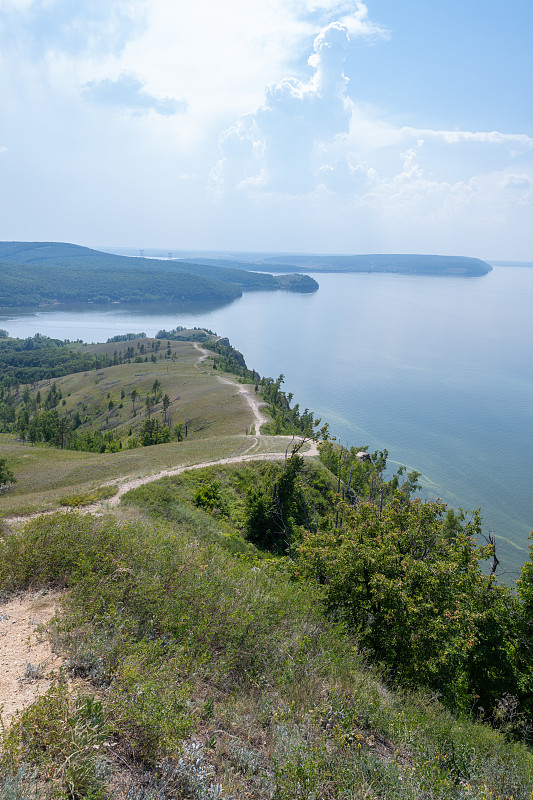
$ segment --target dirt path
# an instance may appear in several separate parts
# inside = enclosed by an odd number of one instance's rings
[[[52,652],[49,641],[44,633],[40,633],[39,626],[45,626],[56,613],[60,595],[53,592],[27,593],[0,604],[0,712],[3,725],[7,726],[18,711],[22,710],[48,689],[63,660]]]
[[[260,433],[260,429],[262,425],[268,422],[268,417],[262,412],[260,406],[267,405],[258,398],[251,384],[240,384],[228,378],[217,375],[217,379],[221,382],[236,388],[238,394],[242,395],[250,407],[254,417],[255,432],[251,439],[250,446],[243,452],[238,455],[211,461],[164,470],[151,475],[110,482],[109,486],[118,484],[118,493],[105,502],[109,506],[114,507],[118,505],[122,496],[131,490],[164,477],[171,477],[193,469],[199,469],[212,466],[237,463],[249,460],[279,460],[284,457],[284,453],[262,453],[254,454],[250,452],[257,445],[260,438],[264,439],[269,438]],[[200,354],[194,366],[199,370],[203,361],[212,354],[195,342],[194,346]],[[304,457],[318,456],[317,442],[307,439],[306,444],[308,449],[301,453]],[[100,502],[82,510],[88,513],[96,513],[101,506]],[[288,447],[293,443],[302,440],[291,436],[278,438],[286,438]]]
[[[27,594],[0,605],[0,713],[3,725],[7,727],[16,713],[29,705],[50,687],[53,677],[64,661],[52,653],[48,639],[38,633],[38,626],[47,624],[53,616],[58,606],[59,596],[56,592]],[[77,509],[81,513],[99,514],[106,509],[118,506],[123,495],[133,489],[164,477],[175,476],[192,469],[257,460],[278,460],[284,457],[284,453],[251,453],[247,451],[238,455],[192,465],[184,465],[145,476],[115,480],[106,485],[118,485],[117,494],[107,500]],[[55,514],[57,510],[4,519],[8,523],[23,523],[34,517]],[[308,456],[316,454],[316,443],[310,442],[311,448],[302,455]],[[259,434],[252,438],[251,448],[255,447]],[[287,437],[289,447],[293,437]],[[66,513],[72,509],[59,509]]]
[[[217,377],[220,382],[233,386],[238,390],[238,394],[241,394],[249,405],[254,417],[255,431],[255,435],[259,437],[263,436],[260,431],[261,426],[267,423],[269,420],[268,416],[260,409],[267,405],[264,401],[260,400],[251,384],[240,384],[228,378],[218,375]],[[200,355],[194,366],[199,369],[202,362],[211,355],[210,352],[203,348],[196,342],[194,344]],[[306,455],[318,455],[318,450],[315,442],[308,440],[311,447],[310,451],[306,451]],[[289,435],[288,440],[292,439]]]
[[[268,418],[260,408],[266,404],[258,398],[251,384],[240,384],[228,378],[217,375],[217,379],[221,382],[236,388],[238,394],[242,395],[250,407],[254,418],[255,432],[250,438],[250,442],[246,449],[237,455],[216,460],[204,462],[192,465],[181,465],[171,469],[166,469],[150,475],[135,477],[129,476],[106,482],[102,486],[117,486],[119,491],[111,498],[79,509],[80,513],[101,513],[103,509],[117,506],[122,496],[129,491],[138,487],[165,477],[175,476],[189,470],[219,465],[238,463],[250,460],[281,460],[284,456],[283,452],[275,452],[255,453],[251,452],[258,444],[260,439],[264,441],[270,438],[260,432],[261,426],[268,422]],[[39,516],[50,515],[62,510],[66,512],[72,508],[67,508],[46,512],[36,512],[23,516],[4,517],[4,521],[9,524],[22,523]],[[306,449],[301,452],[304,457],[318,456],[318,447],[316,442],[312,440],[304,440]],[[200,369],[202,362],[212,354],[195,342],[194,346],[200,354],[194,365],[196,369]],[[281,437],[277,439],[286,439],[288,451],[292,444],[303,440],[291,436]]]
[[[118,486],[118,492],[108,500],[103,502],[112,507],[118,505],[123,494],[133,489],[164,477],[169,477],[181,474],[187,471],[214,466],[239,463],[247,461],[266,460],[282,460],[285,454],[279,453],[239,454],[241,455],[190,465],[180,466],[172,469],[166,470],[150,475],[126,480]],[[96,511],[100,507],[100,503],[80,509],[84,512]],[[307,452],[302,455],[308,456],[311,454]]]

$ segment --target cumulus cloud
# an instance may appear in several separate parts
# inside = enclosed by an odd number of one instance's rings
[[[337,194],[351,194],[363,192],[370,187],[374,180],[375,176],[375,171],[362,164],[352,164],[348,157],[344,156],[330,164],[325,164],[320,167],[317,173],[317,184],[324,187],[331,192]]]
[[[338,134],[348,133],[351,116],[351,102],[346,93],[347,79],[342,71],[349,38],[348,29],[339,23],[331,23],[314,40],[313,53],[308,60],[313,72],[307,83],[293,77],[287,77],[267,87],[264,102],[255,113],[242,116],[235,125],[223,132],[220,138],[222,156],[213,171],[212,178],[218,192],[231,189],[253,186],[275,192],[300,193],[312,190],[316,183],[316,173],[324,163],[324,149]]]
[[[128,41],[142,29],[146,21],[147,0],[92,0],[88,2],[73,2],[69,0],[3,0],[0,6],[0,41],[4,48],[24,47],[25,51],[43,55],[49,52],[57,52],[75,55],[81,52],[94,52],[119,53]]]
[[[527,207],[533,205],[533,175],[523,174],[519,175],[508,173],[497,183],[497,189],[506,204],[517,207]]]
[[[116,80],[109,79],[87,82],[82,89],[83,97],[90,101],[119,110],[130,112],[136,115],[142,115],[152,111],[164,116],[168,116],[185,113],[187,109],[187,104],[185,100],[172,97],[158,98],[145,90],[140,80],[134,74],[123,74]]]
[[[424,217],[427,213],[441,214],[445,217],[473,202],[479,183],[477,178],[497,169],[505,170],[511,159],[524,159],[533,148],[533,138],[524,134],[504,133],[498,131],[436,130],[390,124],[377,110],[359,105],[345,73],[346,56],[357,38],[387,37],[388,33],[370,20],[366,4],[357,0],[294,0],[304,18],[327,23],[314,39],[306,76],[287,76],[267,86],[262,104],[239,118],[219,136],[220,157],[210,174],[210,188],[220,198],[235,193],[245,196],[321,196],[345,206],[391,209],[403,216],[407,209]]]
[[[299,12],[304,15],[318,27],[325,27],[333,21],[340,22],[348,31],[351,38],[359,37],[369,39],[387,39],[391,35],[387,29],[373,21],[369,15],[367,5],[361,0],[302,0],[302,2],[296,2]]]
[[[512,156],[524,152],[533,149],[533,138],[523,134],[506,134],[496,131],[485,132],[481,131],[476,132],[455,130],[447,130],[415,129],[407,127],[401,129],[418,137],[434,138],[441,139],[449,144],[467,143],[499,145],[508,145],[511,149]]]
[[[501,182],[502,188],[519,191],[533,189],[533,179],[531,176],[524,174],[520,175],[508,174]]]
[[[475,183],[471,180],[460,180],[452,182],[447,180],[439,180],[433,175],[427,175],[421,163],[420,155],[424,145],[423,140],[418,140],[415,145],[401,154],[402,164],[400,170],[391,176],[385,175],[377,175],[373,185],[363,198],[364,203],[383,213],[393,214],[398,218],[407,220],[415,218],[419,221],[424,218],[437,217],[444,219],[464,212],[465,206],[470,204],[475,193]]]

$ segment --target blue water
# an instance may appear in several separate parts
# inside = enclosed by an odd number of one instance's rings
[[[533,269],[496,267],[489,275],[476,279],[383,275],[317,275],[321,290],[311,295],[266,292],[248,293],[227,306],[85,306],[0,312],[0,326],[20,338],[38,332],[61,338],[102,341],[118,333],[145,331],[148,335],[180,325],[203,325],[228,337],[245,355],[248,365],[267,375],[285,374],[285,385],[302,407],[309,407],[330,424],[331,429],[343,443],[388,449],[392,463],[403,464],[423,472],[424,496],[442,498],[456,507],[482,508],[486,531],[492,529],[501,541],[500,557],[508,569],[516,571],[527,556],[527,535],[533,527],[533,501],[531,497],[533,425]]]

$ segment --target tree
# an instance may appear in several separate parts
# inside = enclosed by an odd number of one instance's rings
[[[135,408],[135,403],[138,396],[138,393],[136,389],[133,389],[130,395],[132,402],[133,415],[135,416],[136,415]]]
[[[154,399],[150,395],[146,395],[145,402],[146,413],[148,417],[149,419],[154,405]]]
[[[16,482],[16,480],[12,471],[8,466],[6,459],[0,459],[0,487],[9,485],[10,484]]]
[[[377,503],[365,502],[353,507],[339,501],[344,526],[335,530],[305,534],[299,553],[298,571],[324,583],[325,602],[329,611],[344,620],[358,638],[361,648],[384,665],[393,681],[412,688],[423,685],[438,691],[446,702],[469,710],[477,702],[487,708],[506,692],[516,694],[517,678],[512,656],[515,639],[513,618],[516,600],[508,589],[496,584],[494,576],[483,573],[480,563],[493,555],[493,545],[479,546],[477,541],[482,529],[478,512],[467,522],[462,515],[455,516],[452,526],[444,504],[410,499],[398,490],[393,499],[382,508]]]
[[[171,404],[170,397],[166,393],[162,399],[163,409],[163,416],[164,422],[168,425],[169,429],[171,425],[171,416],[169,410]]]
[[[298,478],[304,466],[304,458],[294,453],[287,461],[279,477],[273,481],[271,485],[261,486],[249,492],[246,501],[246,538],[258,546],[275,553],[292,555],[294,544],[295,526],[299,521],[298,492]]]
[[[529,559],[523,566],[517,585],[518,596],[520,603],[520,615],[519,644],[517,649],[521,678],[521,683],[519,696],[526,704],[530,712],[533,708],[533,531],[529,536],[532,542],[529,546]]]
[[[170,440],[170,434],[168,428],[154,418],[148,418],[142,425],[139,437],[139,441],[142,446],[147,446],[169,442]]]

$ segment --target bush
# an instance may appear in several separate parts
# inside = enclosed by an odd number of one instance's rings
[[[445,504],[408,499],[398,491],[394,500],[382,509],[372,503],[362,503],[354,508],[339,502],[340,525],[335,530],[305,534],[297,570],[325,584],[325,602],[329,612],[344,619],[370,657],[384,664],[393,682],[409,687],[428,686],[440,693],[450,705],[469,710],[477,701],[486,708],[506,691],[515,692],[517,683],[513,658],[515,599],[506,587],[496,585],[492,576],[485,575],[480,564],[492,554],[492,547],[481,547],[476,544],[482,525],[478,513],[467,523],[447,514]]]

